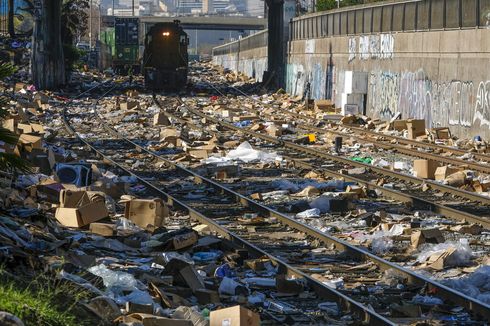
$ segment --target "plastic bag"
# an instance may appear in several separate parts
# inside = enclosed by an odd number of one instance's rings
[[[231,295],[245,294],[248,295],[248,289],[244,286],[232,279],[227,277],[224,277],[220,284],[218,291],[220,294]]]
[[[320,217],[321,213],[320,209],[316,208],[312,208],[314,209],[310,209],[297,214],[296,215],[297,218],[316,218]]]
[[[212,250],[214,251],[204,252],[199,252],[195,253],[192,257],[193,260],[200,263],[206,263],[211,262],[216,260],[222,256],[222,252],[218,250]]]
[[[133,275],[123,272],[117,271],[113,271],[107,268],[104,264],[100,264],[100,265],[89,268],[88,271],[97,276],[102,277],[104,285],[108,288],[116,287],[122,290],[128,290],[128,291],[136,289],[137,282]]]
[[[443,300],[440,299],[436,297],[429,296],[415,295],[417,296],[413,297],[412,302],[416,304],[431,305],[440,305],[444,304]]]
[[[238,160],[248,163],[255,161],[259,161],[263,163],[273,162],[277,160],[281,160],[280,156],[275,153],[268,153],[256,150],[246,141],[241,144],[235,149],[230,151],[226,157],[231,159]]]
[[[428,260],[432,255],[442,253],[452,248],[456,249],[455,253],[446,259],[447,266],[462,266],[468,264],[471,260],[472,255],[472,251],[468,243],[468,239],[460,239],[459,242],[453,242],[449,241],[444,243],[438,244],[426,244],[421,247],[420,253],[417,259],[417,262],[422,263]]]

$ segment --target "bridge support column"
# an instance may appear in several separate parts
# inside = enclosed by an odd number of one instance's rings
[[[296,4],[295,0],[266,0],[268,24],[268,69],[265,74],[263,80],[268,83],[268,87],[272,89],[284,88],[286,76],[287,46],[289,38],[289,21],[295,16],[296,8]]]
[[[285,53],[283,43],[284,37],[283,32],[284,34],[283,8],[284,4],[283,0],[269,0],[266,2],[268,9],[267,15],[268,19],[268,67],[263,80],[267,82],[268,87],[272,89],[283,87],[285,70]]]

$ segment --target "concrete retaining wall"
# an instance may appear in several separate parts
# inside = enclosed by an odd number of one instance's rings
[[[267,56],[267,47],[261,47],[249,50],[238,53],[234,53],[219,55],[213,57],[213,62],[226,68],[230,69],[235,72],[241,72],[249,76],[254,78],[261,83],[263,76],[265,70],[266,72],[268,63]]]
[[[287,70],[287,91],[294,95],[302,94],[306,84],[310,82],[313,98],[329,98],[328,93],[331,88],[331,97],[338,105],[342,91],[342,79],[346,71],[368,72],[367,114],[376,118],[389,119],[400,111],[403,118],[425,118],[429,127],[449,126],[454,133],[460,136],[480,135],[490,138],[490,29],[463,30],[393,33],[372,35],[344,36],[307,40],[291,41]]]

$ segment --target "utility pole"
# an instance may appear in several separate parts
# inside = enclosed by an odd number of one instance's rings
[[[9,0],[8,3],[8,30],[10,37],[14,38],[15,36],[14,16],[15,15],[14,0]]]
[[[93,33],[92,22],[93,24],[92,10],[93,0],[90,0],[89,9],[89,45],[91,50],[92,48],[92,37]]]

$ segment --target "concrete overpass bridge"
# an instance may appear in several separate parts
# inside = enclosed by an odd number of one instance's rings
[[[134,18],[139,18],[142,29],[140,30],[146,30],[148,26],[158,23],[172,22],[175,20],[180,20],[184,29],[213,30],[235,30],[239,31],[244,30],[262,30],[267,28],[267,19],[254,17],[232,16],[191,16],[169,17],[147,16],[139,16]],[[103,16],[102,18],[104,26],[110,26],[114,24],[115,16]],[[126,16],[123,18],[131,18]]]

